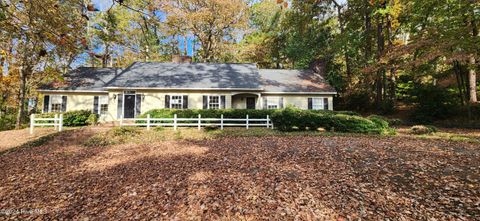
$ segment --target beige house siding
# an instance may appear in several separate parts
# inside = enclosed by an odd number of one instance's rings
[[[284,107],[290,106],[288,105],[294,106],[300,109],[308,109],[308,98],[328,98],[328,104],[329,110],[333,110],[333,95],[319,95],[313,94],[309,95],[297,94],[270,94],[266,95],[262,95],[262,97],[273,97],[283,97]]]
[[[333,110],[333,95],[303,94],[262,94],[253,92],[233,91],[188,91],[184,92],[176,91],[136,90],[136,94],[144,94],[141,104],[141,113],[144,113],[150,110],[157,109],[161,109],[165,107],[165,95],[188,95],[188,109],[203,109],[203,95],[224,95],[226,98],[226,109],[246,109],[246,97],[256,97],[256,109],[263,109],[263,97],[283,97],[284,108],[290,105],[303,109],[308,109],[308,98],[328,98],[329,105],[329,110]],[[93,110],[94,96],[108,95],[104,93],[62,92],[50,92],[42,94],[40,101],[43,102],[43,95],[63,95],[67,96],[67,111],[82,110]],[[113,121],[117,120],[117,114],[118,94],[123,94],[122,90],[113,90],[108,93],[109,99],[108,114],[100,116],[100,121]],[[43,111],[43,104],[40,105]]]
[[[40,93],[40,101],[39,106],[43,112],[43,99],[44,95],[50,95],[50,96],[54,95],[67,96],[67,100],[66,111],[71,111],[86,110],[93,111],[94,96],[102,96],[107,95],[106,93],[74,92],[50,92],[46,93]],[[102,115],[99,120],[106,121],[112,119],[110,105],[109,107],[109,111],[107,115]],[[109,103],[112,102],[110,98]]]
[[[203,95],[224,95],[226,99],[226,109],[232,108],[232,92],[228,91],[190,91],[186,92],[174,91],[165,91],[143,90],[136,90],[136,94],[142,94],[144,97],[141,103],[141,112],[142,114],[150,110],[156,109],[160,109],[165,108],[165,95],[175,95],[188,96],[188,109],[203,109]],[[115,91],[111,91],[109,94],[110,101],[109,104],[109,112],[111,113],[107,121],[116,120],[117,116],[118,97],[115,99],[113,97],[123,93],[123,91]]]

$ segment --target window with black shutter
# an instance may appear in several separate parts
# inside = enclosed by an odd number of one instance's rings
[[[49,106],[50,96],[48,95],[44,95],[43,106],[43,112],[45,113],[49,112]]]

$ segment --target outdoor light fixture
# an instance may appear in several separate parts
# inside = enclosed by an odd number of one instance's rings
[[[117,95],[115,93],[113,96],[113,99],[116,99],[117,97]]]
[[[145,98],[145,95],[143,94],[141,96],[143,102]]]

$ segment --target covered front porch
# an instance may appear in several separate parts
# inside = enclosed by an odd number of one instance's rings
[[[261,94],[259,93],[234,93],[236,94],[232,94],[232,100],[231,98],[232,105],[230,106],[234,109],[262,109],[262,103]]]

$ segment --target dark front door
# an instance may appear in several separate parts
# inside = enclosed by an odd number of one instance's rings
[[[255,99],[254,97],[247,97],[246,100],[246,108],[249,109],[255,109],[256,104]]]
[[[124,98],[124,118],[134,118],[135,116],[135,95],[125,95]]]

